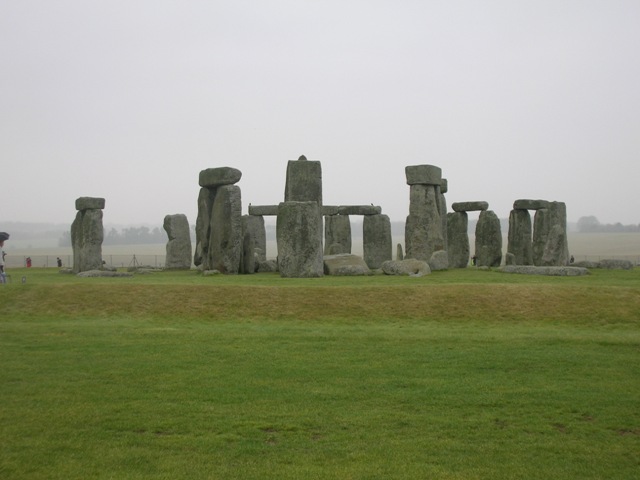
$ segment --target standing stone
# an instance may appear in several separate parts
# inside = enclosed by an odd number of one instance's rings
[[[459,212],[452,212],[447,214],[448,220],[447,226],[448,234],[448,262],[450,268],[466,268],[469,262],[470,250],[468,231],[468,214],[464,211]]]
[[[532,240],[532,227],[531,218],[528,210],[514,209],[510,213],[509,221],[508,242],[507,252],[513,255],[513,264],[518,265],[533,265]]]
[[[440,209],[438,205],[438,194],[436,185],[425,185],[418,184],[410,186],[410,212],[405,225],[405,238],[406,258],[412,258],[428,262],[434,251],[445,250],[444,238],[442,232],[442,221],[440,217]]]
[[[102,221],[103,215],[101,207],[104,207],[105,201],[103,198],[81,197],[76,200],[76,208],[79,210],[71,227],[71,235],[74,258],[73,272],[76,273],[102,268],[102,244],[104,237],[103,225]]]
[[[363,218],[363,253],[364,261],[370,269],[376,269],[381,268],[382,264],[386,261],[392,260],[392,245],[391,224],[388,215],[382,214],[376,215],[365,215]]]
[[[287,167],[284,202],[291,201],[303,202],[308,201],[316,201],[322,207],[322,180],[321,163],[318,161],[308,161],[303,155],[296,161],[289,161]]]
[[[191,269],[192,248],[189,223],[185,214],[176,214],[174,215],[166,215],[164,219],[163,227],[168,236],[168,241],[166,247],[166,255],[165,268],[170,269]]]
[[[307,201],[303,202],[287,201],[279,205],[276,228],[279,270],[282,277],[299,278],[319,277],[323,276],[322,225],[321,218],[321,207],[317,201]]]
[[[542,266],[565,266],[569,264],[569,257],[568,242],[566,224],[566,205],[562,202],[550,202],[549,213],[549,228],[546,242],[543,250],[542,261]]]
[[[399,243],[397,244],[396,253],[396,259],[397,261],[401,261],[404,259],[403,248],[401,244]]]
[[[444,250],[447,250],[448,246],[448,231],[447,224],[448,220],[447,215],[447,208],[446,199],[444,195],[443,187],[437,187],[437,202],[441,220],[442,224],[442,228],[441,230],[443,238]],[[443,181],[446,185],[446,179],[443,179]]]
[[[217,188],[211,215],[211,233],[209,247],[210,269],[214,269],[226,274],[237,274],[240,268],[242,253],[243,234],[242,230],[241,197],[240,187],[233,185],[224,185]]]
[[[249,247],[253,253],[255,253],[259,262],[263,262],[266,261],[266,230],[263,216],[245,215],[242,217],[243,225],[243,231],[248,233],[252,240],[252,244]]]
[[[537,209],[534,217],[534,221],[532,241],[532,251],[533,265],[538,266],[543,266],[543,258],[545,246],[546,245],[550,229],[551,229],[550,212],[548,208]]]
[[[350,219],[349,215],[329,215],[324,217],[325,219],[325,249],[324,253],[333,255],[340,254],[351,253],[352,244]]]
[[[204,187],[200,189],[197,203],[198,211],[196,222],[196,246],[194,256],[194,264],[197,266],[203,265],[203,270],[212,270],[211,266],[208,264],[209,260],[209,252],[208,254],[210,234],[211,213],[215,196],[215,189],[210,189]]]
[[[477,258],[477,266],[495,267],[500,266],[502,259],[502,236],[501,232],[500,221],[496,214],[491,210],[481,211],[476,227],[475,254]]]

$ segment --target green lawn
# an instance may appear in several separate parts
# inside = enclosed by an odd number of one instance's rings
[[[640,271],[594,271],[591,276],[575,278],[519,276],[476,270],[440,272],[421,278],[394,277],[283,279],[276,275],[202,277],[194,272],[167,272],[124,279],[81,279],[49,269],[12,270],[13,282],[0,289],[0,479],[157,479],[308,479],[440,478],[445,479],[636,479],[640,468]]]

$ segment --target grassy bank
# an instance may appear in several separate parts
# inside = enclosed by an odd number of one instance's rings
[[[282,279],[276,275],[202,277],[192,272],[143,275],[130,279],[80,279],[45,269],[13,270],[14,279],[26,276],[26,284],[14,281],[0,290],[0,433],[1,437],[0,478],[460,478],[636,478],[640,456],[640,271],[622,272],[595,271],[589,277],[563,278],[516,276],[475,270],[443,272],[418,279],[394,277]]]

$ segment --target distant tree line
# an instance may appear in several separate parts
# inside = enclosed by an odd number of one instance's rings
[[[608,233],[631,232],[640,232],[640,224],[634,224],[624,225],[620,223],[610,224],[601,224],[595,216],[584,216],[579,218],[577,224],[578,232],[583,233],[588,233],[603,232]]]
[[[142,227],[133,227],[125,228],[120,231],[112,228],[104,234],[103,245],[128,245],[151,244],[160,244],[168,242],[168,237],[163,228],[157,227],[151,229],[142,225]],[[64,247],[71,246],[71,236],[69,231],[65,231],[59,241],[59,246]]]

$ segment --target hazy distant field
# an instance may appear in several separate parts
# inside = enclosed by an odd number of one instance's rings
[[[640,264],[640,233],[569,233],[569,240],[570,253],[578,260],[609,258],[624,258],[632,261],[636,264]],[[108,263],[118,267],[127,266],[132,263],[134,253],[138,263],[159,266],[164,265],[165,244],[154,244],[152,245],[129,245],[103,246],[103,256]],[[44,266],[53,267],[57,256],[61,257],[65,265],[69,265],[72,257],[72,251],[70,247],[56,247],[12,248],[10,240],[4,247],[8,255],[6,260],[9,268],[23,266],[25,257],[29,256],[33,259],[34,265],[40,267]],[[353,237],[352,252],[361,256],[363,250],[361,237]],[[267,248],[267,256],[274,259],[277,255],[277,249],[275,241],[269,241]],[[393,253],[394,259],[396,254],[396,246],[399,242],[404,247],[404,237],[395,235],[393,239]],[[472,252],[474,247],[474,236],[470,234],[470,243]],[[507,240],[505,235],[503,239],[503,252],[506,252]]]

